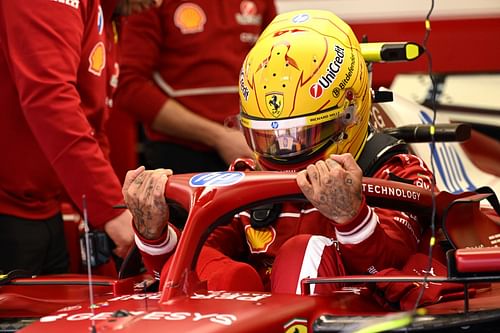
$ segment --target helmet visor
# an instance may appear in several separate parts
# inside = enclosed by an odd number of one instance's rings
[[[300,122],[304,123],[308,121],[307,117],[291,119],[271,121],[267,120],[251,120],[246,118],[242,118],[243,131],[248,143],[255,152],[264,157],[275,159],[288,159],[309,154],[315,151],[328,142],[334,142],[342,139],[344,130],[346,125],[342,117],[331,120],[310,125],[301,125]]]

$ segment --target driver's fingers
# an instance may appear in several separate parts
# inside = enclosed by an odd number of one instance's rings
[[[351,154],[347,153],[343,153],[345,154],[337,155],[331,155],[330,158],[341,165],[346,171],[352,173],[360,175],[362,175],[362,171],[361,169]]]
[[[330,158],[329,158],[325,160],[325,164],[326,164],[330,171],[331,172],[334,170],[344,170],[342,165],[334,160]]]
[[[122,189],[122,194],[125,196],[130,186],[138,176],[145,171],[145,167],[143,166],[141,166],[137,168],[138,169],[128,171],[126,175]]]
[[[308,174],[307,170],[303,170],[298,173],[297,174],[296,180],[299,187],[306,196],[310,195],[313,193],[313,189],[311,184],[308,178]]]
[[[135,183],[137,183],[137,188],[138,196],[137,196],[140,202],[145,203],[149,202],[152,198],[154,196],[155,182],[161,174],[171,174],[173,171],[160,168],[161,169],[150,170],[146,171],[142,174],[137,177]]]
[[[311,184],[313,188],[318,188],[320,184],[320,178],[319,180],[320,175],[319,174],[318,168],[315,164],[311,164],[307,166],[306,171],[307,169],[307,174],[309,181]]]
[[[151,176],[152,191],[151,195],[147,198],[151,206],[156,206],[154,205],[160,204],[164,202],[165,193],[165,187],[169,176],[173,174],[171,170],[163,170],[160,172],[154,172]]]
[[[317,162],[316,161],[316,165],[318,170],[320,182],[321,184],[330,185],[332,181],[332,176],[331,171],[329,167],[325,161],[321,160]]]

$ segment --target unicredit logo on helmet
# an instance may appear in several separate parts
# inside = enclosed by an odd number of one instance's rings
[[[317,83],[318,84],[325,89],[329,88],[332,83],[334,82],[344,60],[344,50],[341,46],[335,45],[336,56],[330,63],[325,74],[321,76]]]

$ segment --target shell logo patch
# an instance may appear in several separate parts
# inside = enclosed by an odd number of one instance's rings
[[[274,241],[276,237],[276,232],[274,228],[270,227],[255,229],[249,225],[245,225],[245,233],[247,242],[250,248],[251,253],[263,253],[267,252],[268,248]]]
[[[296,318],[284,325],[284,332],[287,333],[306,333],[308,332],[307,323],[307,319],[302,319]]]
[[[275,118],[279,117],[283,110],[284,100],[283,94],[281,93],[273,93],[266,95],[266,105],[268,110]]]
[[[174,14],[174,22],[176,27],[178,27],[183,34],[191,34],[201,32],[204,30],[204,26],[206,22],[206,16],[202,8],[196,4],[192,3],[184,3],[177,8]]]
[[[102,71],[105,67],[106,61],[106,55],[104,43],[101,41],[95,45],[90,54],[88,60],[89,58],[89,72],[97,76],[101,76]]]

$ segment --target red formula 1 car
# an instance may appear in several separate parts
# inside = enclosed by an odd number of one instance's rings
[[[237,213],[268,202],[273,203],[292,200],[305,200],[298,187],[293,173],[261,172],[226,172],[170,176],[165,193],[167,198],[179,217],[186,217],[186,225],[181,237],[163,290],[153,290],[148,284],[152,279],[143,273],[140,256],[136,249],[130,252],[117,277],[82,274],[30,277],[16,271],[0,276],[0,332],[135,332],[352,332],[375,332],[387,330],[424,332],[461,331],[494,332],[500,323],[500,248],[496,247],[500,239],[500,208],[494,192],[480,187],[486,185],[497,190],[499,177],[489,163],[489,169],[473,166],[479,159],[473,158],[456,142],[440,142],[435,156],[438,166],[436,174],[439,191],[435,193],[404,183],[365,178],[363,189],[370,205],[397,209],[431,216],[434,207],[436,212],[436,228],[443,233],[450,249],[447,254],[448,272],[440,276],[429,274],[422,276],[348,276],[303,280],[301,296],[247,291],[208,291],[205,283],[198,278],[194,270],[201,247],[213,228],[228,222]],[[427,284],[454,283],[460,291],[418,311],[403,312],[380,305],[372,289],[376,283],[419,283],[424,289]],[[429,124],[431,110],[394,95],[394,102],[374,104],[373,117],[377,128],[403,138],[409,142],[428,141],[428,136],[414,134]],[[348,286],[328,295],[311,295],[309,286],[318,283],[343,283]],[[444,125],[439,141],[464,139],[463,127]],[[411,149],[430,165],[429,143],[411,143]],[[380,102],[388,97],[384,92],[373,97]]]
[[[393,276],[389,277],[351,276],[303,280],[302,295],[290,295],[245,291],[238,292],[208,291],[197,277],[194,269],[201,246],[211,231],[217,226],[226,223],[237,213],[263,203],[305,199],[295,181],[295,174],[271,172],[219,172],[213,173],[174,175],[170,178],[165,191],[168,201],[179,210],[190,211],[163,290],[156,292],[146,292],[138,285],[143,277],[139,271],[134,272],[133,254],[124,265],[123,278],[117,280],[94,277],[89,281],[86,276],[43,277],[14,279],[1,287],[0,308],[3,314],[10,310],[10,317],[27,314],[38,319],[20,331],[23,332],[133,332],[323,332],[354,331],[363,326],[394,328],[402,325],[411,331],[441,331],[447,328],[469,327],[486,331],[500,324],[500,275],[500,249],[492,246],[493,241],[500,233],[497,215],[483,213],[478,202],[495,196],[490,193],[465,192],[455,195],[446,192],[434,193],[439,223],[454,248],[448,252],[448,274],[444,276],[426,276],[427,283],[454,282],[464,287],[459,299],[444,300],[428,307],[418,314],[393,311],[381,306],[373,297],[369,284],[382,281],[423,282],[424,277]],[[370,205],[388,207],[421,214],[432,210],[432,192],[404,183],[365,178],[363,188]],[[309,295],[310,284],[347,282],[349,286],[329,295]]]

